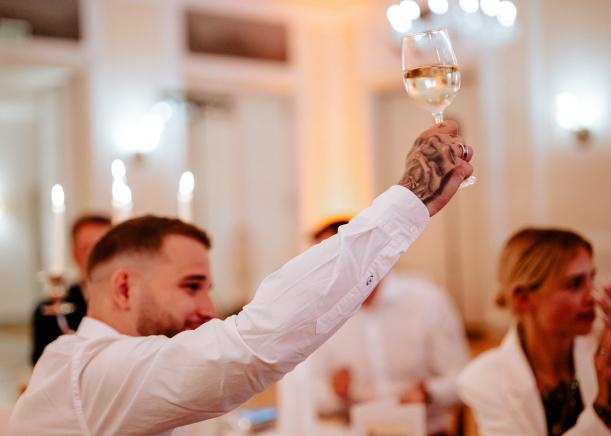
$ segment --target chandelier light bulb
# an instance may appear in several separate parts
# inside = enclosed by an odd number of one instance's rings
[[[517,14],[517,8],[511,1],[505,0],[499,3],[497,19],[500,24],[505,27],[510,27],[514,25]]]
[[[467,13],[473,13],[477,12],[479,8],[479,4],[478,0],[459,0],[459,4],[462,10]]]
[[[416,20],[420,17],[421,13],[421,11],[419,5],[413,0],[404,0],[398,5],[404,10],[405,10],[410,20]]]
[[[500,4],[499,0],[481,0],[480,5],[482,11],[487,15],[492,17],[496,16],[499,12],[499,4]]]
[[[406,7],[402,7],[398,5],[391,5],[387,10],[387,17],[394,31],[398,33],[404,33],[408,32],[411,28],[412,24],[409,14]]]
[[[391,23],[397,18],[395,18],[398,12],[399,6],[400,5],[392,5],[387,8],[387,10],[386,15],[389,22]]]
[[[447,12],[449,8],[448,1],[446,0],[428,0],[428,6],[432,13],[439,14],[439,15],[443,14]]]

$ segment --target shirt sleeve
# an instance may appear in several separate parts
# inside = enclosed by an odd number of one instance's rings
[[[376,199],[373,206],[356,217],[347,225],[340,227],[338,234],[313,247],[289,262],[278,271],[264,280],[252,302],[237,317],[237,328],[245,343],[263,360],[270,363],[281,363],[284,372],[288,371],[320,345],[356,311],[364,300],[397,261],[400,254],[405,251],[421,232],[428,217],[428,213],[420,201],[406,189],[396,185]]]
[[[403,187],[394,186],[377,198],[372,205],[339,230],[338,234],[296,257],[263,281],[251,302],[237,315],[223,321],[213,320],[195,330],[181,333],[170,339],[158,336],[142,338],[124,338],[88,348],[75,358],[77,362],[73,378],[77,408],[83,411],[83,419],[93,434],[145,434],[162,431],[220,415],[232,409],[278,380],[308,356],[344,323],[358,308],[371,291],[421,232],[428,221],[428,211],[416,196]]]

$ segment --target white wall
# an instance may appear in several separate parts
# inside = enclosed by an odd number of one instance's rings
[[[213,244],[211,256],[214,281],[213,297],[222,309],[237,309],[250,300],[263,278],[286,262],[297,250],[300,238],[297,228],[298,218],[298,199],[296,170],[296,150],[294,108],[291,100],[282,97],[233,95],[226,97],[226,108],[210,108],[193,115],[190,142],[192,168],[198,181],[195,200],[196,208],[195,221],[211,233]]]
[[[69,128],[70,85],[69,76],[65,70],[30,66],[26,68],[5,65],[0,68],[0,171],[0,195],[2,204],[0,215],[0,263],[2,283],[0,287],[0,297],[4,303],[0,306],[0,323],[12,323],[21,322],[30,318],[34,302],[45,293],[44,284],[38,280],[38,272],[49,264],[50,216],[50,188],[55,183],[62,183],[67,192],[71,192],[70,168],[73,162],[68,157],[74,144],[73,139],[67,132]]]
[[[10,108],[10,113],[0,115],[0,181],[0,197],[4,207],[0,213],[0,276],[2,280],[0,287],[0,322],[8,323],[27,319],[39,286],[36,280],[35,273],[40,266],[41,259],[37,251],[38,179],[36,159],[37,141],[35,134],[35,119],[33,102],[29,99],[5,99],[0,96],[0,111]]]

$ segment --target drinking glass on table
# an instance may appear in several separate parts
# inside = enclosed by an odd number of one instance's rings
[[[460,87],[461,77],[456,58],[446,29],[432,30],[403,37],[402,44],[402,69],[404,85],[407,93],[421,106],[432,114],[436,123],[439,124],[443,122],[443,111],[453,100]],[[471,176],[460,183],[463,188],[471,185],[476,182],[476,177]]]

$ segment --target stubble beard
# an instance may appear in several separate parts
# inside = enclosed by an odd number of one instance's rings
[[[151,299],[148,299],[142,306],[137,321],[137,331],[140,336],[163,335],[170,338],[185,330],[185,328],[177,323],[174,318],[159,305]]]

